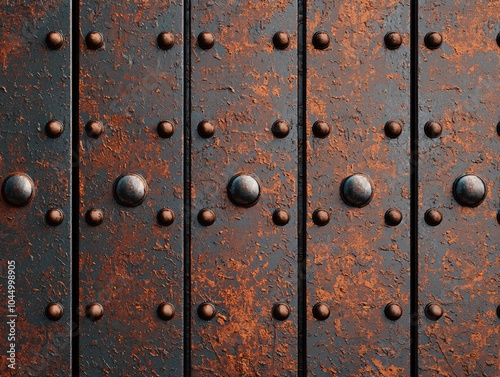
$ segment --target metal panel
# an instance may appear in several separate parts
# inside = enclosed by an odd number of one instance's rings
[[[420,1],[419,48],[420,81],[419,106],[419,308],[420,313],[419,364],[420,374],[427,376],[491,376],[500,374],[499,350],[500,346],[499,325],[496,309],[500,302],[500,263],[499,257],[500,231],[496,216],[499,208],[500,168],[498,157],[499,137],[496,124],[500,121],[498,108],[500,49],[496,39],[500,31],[500,3],[496,1],[478,1],[461,0],[452,2]],[[476,175],[483,180],[487,190],[484,202],[473,208],[461,205],[457,200],[474,205],[474,195],[480,199],[481,182],[468,178],[473,184],[464,186],[454,199],[453,188],[455,180],[465,174]],[[441,318],[434,321],[427,318],[424,308],[433,303],[439,305],[443,312]],[[438,213],[426,218],[425,214],[430,208],[441,212],[442,221],[439,225]],[[441,33],[442,45],[438,48],[439,34],[429,35],[426,40],[431,49],[426,47],[425,36],[430,32]],[[441,136],[437,124],[425,126],[431,120],[441,125]],[[436,318],[440,313],[436,305],[433,312]]]
[[[210,376],[274,376],[297,374],[297,127],[297,1],[272,1],[266,2],[244,1],[217,4],[207,1],[193,1],[191,10],[192,34],[191,60],[192,108],[191,118],[192,238],[191,256],[192,312],[192,375]],[[260,183],[261,197],[255,205],[248,208],[234,205],[228,197],[226,188],[231,178],[238,173],[254,175]],[[278,302],[290,307],[290,316],[283,321],[272,318],[272,308]],[[215,306],[216,316],[208,321],[201,319],[197,313],[199,306],[206,302]],[[202,209],[210,209],[216,217],[212,226],[202,226],[197,218]],[[287,210],[290,218],[285,226],[275,225],[272,219],[275,209]],[[250,185],[242,185],[241,197],[235,192],[236,198],[252,200],[249,190],[256,188],[254,180],[248,179]],[[278,47],[285,47],[286,35],[280,34],[274,38],[278,48],[273,46],[273,36],[281,31],[289,34],[290,45],[283,50]],[[284,136],[285,124],[272,127],[277,120],[287,121],[289,128],[288,136]],[[197,36],[206,30],[216,39],[210,49],[210,35]],[[215,128],[215,134],[209,137],[211,126],[200,122],[208,120]],[[206,224],[210,217],[206,214],[200,219]],[[209,310],[203,310],[202,317],[209,318]]]
[[[308,215],[307,232],[307,353],[309,374],[315,376],[333,375],[394,376],[409,375],[410,361],[410,167],[409,163],[410,137],[409,91],[410,71],[409,1],[379,1],[375,7],[371,1],[335,2],[316,0],[307,2],[307,89],[306,104]],[[386,304],[395,303],[388,314],[400,318],[392,321],[384,315]],[[389,32],[398,32],[387,43],[392,49],[385,47],[384,38]],[[386,211],[396,209],[387,220],[400,224],[391,226],[385,222]],[[347,205],[340,194],[343,183],[345,188],[344,199],[357,206]],[[327,306],[317,308],[313,316],[313,307],[321,302]],[[374,196],[370,201],[370,179]]]
[[[80,152],[80,261],[80,373],[89,376],[114,375],[157,376],[182,374],[183,360],[183,3],[167,1],[148,2],[138,1],[89,1],[81,2],[80,11]],[[170,226],[161,226],[156,215],[163,208],[172,210],[176,218]],[[173,305],[176,314],[169,320],[162,320],[156,313],[161,302]],[[172,135],[167,124],[157,132],[157,124],[169,121],[175,127]],[[172,212],[167,212],[163,219],[167,223]],[[163,313],[165,318],[169,318],[168,305]],[[157,38],[164,31],[168,33],[157,42]]]
[[[33,2],[26,6],[23,2],[4,2],[0,10],[0,104],[0,179],[3,193],[0,197],[0,268],[1,272],[0,293],[1,302],[0,313],[2,323],[0,327],[1,351],[0,372],[1,376],[68,376],[71,372],[71,182],[71,59],[70,1]],[[50,303],[54,303],[48,317],[44,312]],[[23,174],[15,183],[12,173]],[[11,347],[15,352],[15,360],[11,359]]]

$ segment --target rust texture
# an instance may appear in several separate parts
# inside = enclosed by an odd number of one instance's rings
[[[193,1],[191,11],[192,33],[191,37],[192,85],[191,133],[192,163],[192,246],[191,255],[192,313],[191,367],[193,376],[280,376],[297,374],[297,162],[297,2],[288,0],[261,2],[245,0],[232,2]],[[261,198],[250,208],[237,207],[229,201],[226,188],[231,178],[238,173],[252,174],[260,180]],[[210,302],[217,308],[216,316],[208,322],[199,318],[197,308],[202,302]],[[278,301],[290,306],[290,316],[284,322],[272,318],[272,307]],[[206,227],[197,222],[197,213],[204,208],[210,208],[217,215],[213,225]],[[215,127],[214,136],[204,139],[197,133],[197,124],[204,120],[212,121]],[[214,47],[204,50],[198,46],[197,37],[203,30],[212,33],[215,38]],[[290,35],[290,45],[283,50],[273,47],[273,36],[280,30]],[[274,225],[272,218],[273,212],[281,207],[290,213],[290,222],[283,226]],[[285,120],[290,128],[288,135],[282,138],[273,135],[272,126],[276,120]],[[285,38],[276,38],[281,48]]]
[[[0,298],[1,338],[0,375],[5,376],[68,376],[71,372],[71,187],[71,96],[71,59],[70,1],[49,0],[42,2],[9,1],[0,7],[0,133],[0,184],[4,183],[7,176],[14,172],[26,174],[32,178],[35,188],[33,200],[24,207],[12,207],[0,195]],[[15,313],[8,310],[9,289],[8,282],[8,261],[15,261]],[[65,220],[59,226],[49,226],[45,221],[45,213],[52,208],[58,208],[64,212]],[[50,321],[44,314],[46,306],[52,302],[58,302],[65,310],[59,321]],[[59,50],[50,50],[45,42],[46,35],[56,30],[64,36],[64,42]],[[65,127],[59,138],[49,138],[45,132],[45,125],[52,120],[58,120]],[[11,343],[15,343],[15,370],[10,369],[7,353]],[[11,332],[7,322],[15,319],[15,334]],[[15,339],[8,339],[8,333],[15,335]]]
[[[181,375],[183,368],[183,3],[167,1],[81,1],[80,6],[80,117],[79,121],[80,139],[80,208],[80,301],[79,305],[80,323],[80,374],[86,376],[150,376]],[[147,182],[146,199],[137,207],[123,207],[113,197],[113,184],[121,174],[139,174]],[[104,312],[101,319],[93,322],[85,316],[85,307],[94,302],[101,304]],[[156,214],[163,208],[170,208],[176,216],[171,226],[159,226]],[[87,48],[85,38],[90,31],[102,33],[104,45],[94,50]],[[157,36],[164,31],[173,33],[175,40],[170,50],[158,49]],[[157,314],[157,306],[164,302],[172,304],[176,312],[171,320],[163,321]],[[85,221],[86,212],[92,209],[102,209],[104,219],[100,225],[92,226]],[[92,120],[102,122],[104,133],[93,139],[85,130],[85,124]],[[166,120],[174,125],[174,132],[169,139],[158,136],[157,124]],[[95,305],[89,313],[99,318],[99,307]],[[94,34],[91,47],[96,47],[99,34]],[[168,311],[163,317],[171,317]]]
[[[336,2],[316,0],[307,2],[307,90],[306,103],[308,220],[307,225],[307,365],[310,376],[409,376],[410,358],[410,155],[410,121],[409,94],[410,68],[409,1],[384,0],[375,3],[371,1]],[[367,174],[374,183],[374,198],[363,208],[348,207],[339,195],[342,180],[354,173]],[[331,309],[330,317],[322,322],[314,318],[312,308],[319,301],[328,304]],[[402,46],[395,50],[388,50],[384,44],[384,36],[390,32],[399,32],[402,36]],[[402,317],[395,322],[384,316],[384,307],[393,301],[402,307]],[[397,226],[386,226],[383,216],[391,207],[402,212],[402,222]],[[313,135],[312,128],[316,121],[328,122],[331,128],[330,135],[322,139]],[[330,36],[330,46],[321,50],[313,46],[313,35],[322,30]],[[401,136],[392,139],[385,135],[384,126],[389,121],[398,121],[402,126]],[[330,213],[330,222],[324,226],[314,225],[312,213],[320,207]]]
[[[473,1],[460,0],[451,2],[422,1],[420,6],[419,55],[420,80],[419,107],[419,310],[420,319],[419,342],[419,368],[423,376],[500,376],[499,337],[500,322],[495,310],[499,304],[500,270],[499,249],[500,231],[496,216],[499,209],[500,167],[498,155],[500,141],[496,128],[499,118],[498,106],[500,53],[496,38],[500,30],[500,3],[496,1]],[[482,178],[488,188],[484,202],[474,209],[462,206],[453,198],[452,189],[454,180],[465,173],[475,174]],[[431,302],[441,304],[444,314],[437,322],[431,321],[424,316],[424,307]],[[434,51],[424,46],[424,36],[433,30],[443,35],[443,45]],[[425,123],[431,120],[439,121],[443,128],[442,136],[432,139],[428,138],[423,131]],[[424,213],[430,208],[437,208],[444,217],[440,225],[432,227],[424,222]]]

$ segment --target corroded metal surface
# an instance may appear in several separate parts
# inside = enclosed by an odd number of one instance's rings
[[[419,42],[419,65],[420,71],[419,94],[419,274],[419,372],[426,376],[500,376],[500,321],[495,311],[499,304],[500,270],[499,254],[500,230],[496,217],[499,207],[500,167],[498,156],[500,139],[495,129],[499,120],[498,104],[500,61],[500,49],[495,40],[500,30],[500,3],[496,1],[473,1],[459,0],[452,3],[429,1],[420,1]],[[463,206],[453,196],[454,181],[465,174],[475,174],[486,184],[486,199],[475,208]],[[457,198],[467,204],[475,204],[481,193],[480,185],[473,185],[457,193]],[[424,38],[431,31],[442,35],[442,47],[432,50],[426,47]],[[425,222],[425,212],[432,207],[438,209],[442,215],[442,222],[432,227]],[[442,308],[442,317],[436,321],[430,320],[424,313],[427,304],[439,304]],[[442,135],[432,138],[424,133],[425,123],[436,120],[442,127]]]
[[[82,1],[80,8],[80,120],[80,184],[80,251],[80,374],[87,376],[118,375],[149,376],[181,375],[183,368],[183,31],[183,2],[103,1]],[[157,45],[158,35],[165,31],[172,33],[175,40],[171,49],[160,49]],[[173,132],[164,126],[166,121],[175,127]]]
[[[374,5],[371,1],[335,2],[316,0],[307,2],[307,89],[306,102],[308,223],[307,224],[307,365],[310,376],[398,376],[409,375],[410,355],[410,179],[409,173],[410,127],[409,90],[410,70],[409,1],[381,1]],[[383,218],[391,207],[401,212],[401,222],[396,226],[388,226]],[[392,41],[389,49],[384,44],[384,37],[391,32],[398,32],[402,38],[402,44],[398,49]],[[385,310],[389,303],[399,304],[403,315],[394,321],[387,318],[384,312],[393,319],[399,317],[398,307],[394,305]],[[327,308],[317,303],[328,304],[331,314],[325,319]],[[330,133],[321,131],[327,129],[323,122],[330,124]]]
[[[297,374],[297,149],[297,2],[291,0],[260,2],[247,1],[216,3],[208,1],[193,1],[191,11],[192,33],[191,37],[192,85],[191,141],[192,155],[192,248],[191,252],[192,324],[191,368],[193,376],[280,376]],[[247,208],[233,204],[228,197],[228,182],[239,173],[252,175],[260,184],[260,197],[254,205]],[[212,225],[203,227],[197,219],[201,209],[210,209],[217,217]],[[273,223],[273,214],[276,209],[287,210],[291,219],[281,227]],[[216,127],[213,136],[199,135],[197,125],[207,119]],[[279,131],[279,137],[272,132],[273,124],[281,119],[289,125],[288,133]],[[213,304],[216,310],[215,317],[210,321],[206,305],[197,313],[199,305],[206,302]],[[290,310],[290,316],[284,320],[285,305],[276,306],[275,314],[279,319],[272,318],[275,303],[287,304]],[[206,211],[199,217],[206,225],[210,212]],[[245,195],[257,187],[253,184],[240,193]],[[288,34],[289,46],[285,47]]]
[[[70,1],[50,0],[28,4],[20,1],[3,2],[0,11],[0,182],[4,187],[4,197],[0,197],[0,316],[1,320],[0,333],[1,354],[0,359],[0,376],[68,376],[71,372],[71,184],[71,59]],[[31,177],[34,189],[30,202],[29,197],[25,180],[5,182],[10,173],[21,173]],[[66,215],[61,225],[53,226],[47,224],[45,216],[53,207]],[[15,271],[15,307],[9,310],[9,271]],[[58,138],[52,126],[45,127],[51,121],[58,121],[64,128]],[[14,343],[15,360],[9,360],[7,354]],[[53,49],[46,44],[46,36],[52,32],[60,33],[47,38]],[[15,270],[8,270],[8,261],[14,261]],[[15,334],[9,324],[11,320],[15,320]],[[61,316],[56,305],[49,306],[52,302],[64,310]],[[12,203],[21,206],[17,207],[7,203],[6,198]],[[8,368],[13,362],[15,369]],[[64,41],[60,46],[61,35]]]

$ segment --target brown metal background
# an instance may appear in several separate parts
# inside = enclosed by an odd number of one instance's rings
[[[500,168],[498,156],[500,139],[495,130],[500,119],[498,108],[500,49],[495,40],[500,30],[500,3],[496,1],[472,1],[460,0],[452,3],[429,1],[420,1],[419,62],[420,66],[419,101],[419,224],[419,312],[420,316],[419,353],[419,373],[426,376],[500,376],[500,350],[499,319],[494,312],[499,304],[500,270],[499,248],[500,230],[496,215],[499,208]],[[452,188],[454,180],[465,173],[477,174],[486,182],[488,193],[485,201],[476,208],[465,208],[453,199]],[[438,302],[444,309],[444,316],[435,323],[427,319],[423,313],[425,306],[431,302]],[[437,31],[443,35],[443,45],[433,52],[425,47],[423,40],[428,31]],[[437,120],[443,125],[443,132],[441,138],[429,139],[423,131],[425,123],[430,120]],[[434,228],[424,222],[425,210],[435,207],[442,212],[443,222]]]

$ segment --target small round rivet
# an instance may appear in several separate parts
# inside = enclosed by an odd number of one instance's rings
[[[470,174],[466,174],[456,179],[453,185],[453,193],[455,198],[461,205],[469,207],[475,207],[482,203],[485,198],[486,194],[486,186],[482,179],[475,175]]]
[[[64,310],[63,309],[62,305],[58,303],[53,302],[48,304],[45,310],[45,315],[46,313],[47,318],[53,321],[57,321],[62,318]]]
[[[287,304],[283,303],[277,303],[273,305],[272,311],[272,315],[276,320],[283,321],[287,319],[289,317],[290,313],[290,308]]]
[[[430,320],[435,321],[439,320],[442,316],[443,314],[443,310],[442,308],[439,304],[435,303],[429,303],[425,308],[425,316]]]
[[[281,226],[288,224],[290,217],[289,213],[285,210],[281,209],[276,209],[273,214],[272,217],[274,224]]]
[[[214,305],[210,303],[205,302],[205,303],[200,304],[197,310],[197,313],[199,317],[203,320],[208,321],[214,318],[216,314],[216,309]]]
[[[391,50],[395,50],[399,48],[402,45],[403,39],[400,33],[396,32],[390,32],[385,35],[384,40],[386,47]]]
[[[430,138],[436,138],[442,135],[442,128],[441,124],[435,121],[430,121],[425,124],[424,129],[425,134]]]
[[[85,215],[85,219],[87,223],[88,224],[92,226],[96,226],[100,225],[103,221],[104,218],[103,213],[100,209],[91,209],[87,211]]]
[[[204,226],[210,226],[214,223],[216,219],[216,215],[215,214],[212,210],[208,209],[202,209],[198,214],[197,218],[200,224]]]
[[[394,321],[398,320],[402,315],[403,314],[402,307],[398,304],[394,303],[390,303],[388,304],[387,304],[384,310],[384,312],[386,316],[389,320]]]
[[[197,130],[199,135],[203,138],[209,138],[213,136],[215,132],[215,127],[213,123],[207,120],[202,120],[198,125]]]
[[[272,40],[275,47],[276,48],[282,50],[286,49],[290,44],[290,37],[287,32],[280,31],[276,33],[275,33]]]
[[[87,305],[85,310],[85,314],[87,318],[93,321],[97,321],[103,317],[104,311],[102,305],[94,302]]]
[[[147,184],[143,177],[137,174],[129,174],[125,175],[122,175],[116,179],[113,190],[114,196],[118,203],[124,206],[129,207],[135,207],[139,205],[143,202],[146,197],[147,193]]]
[[[21,173],[16,173],[8,176],[4,181],[2,187],[2,195],[5,201],[10,204],[16,207],[21,207],[26,205],[32,200],[34,191],[34,184],[32,180],[28,175]]]
[[[385,214],[385,221],[387,225],[392,226],[396,226],[400,224],[402,220],[402,213],[397,209],[390,208]]]
[[[388,121],[385,125],[384,130],[386,135],[390,138],[396,138],[400,136],[402,132],[403,127],[402,126],[399,122],[395,121]]]
[[[52,31],[46,35],[45,41],[49,49],[56,50],[60,49],[63,45],[64,41],[64,39],[63,35],[59,32],[55,31]]]
[[[53,138],[57,138],[61,135],[63,131],[63,127],[62,123],[56,120],[51,120],[46,124],[45,128],[45,132],[48,137]]]
[[[289,133],[290,129],[289,123],[283,120],[278,120],[273,123],[271,130],[273,134],[276,138],[282,138],[286,137]]]
[[[441,34],[437,32],[428,32],[424,38],[424,42],[427,47],[432,50],[437,49],[440,47],[443,41],[443,38]]]
[[[427,210],[424,217],[427,224],[431,226],[436,226],[440,224],[442,220],[442,216],[441,212],[435,209],[430,209],[428,210]]]
[[[159,318],[165,321],[169,321],[170,320],[174,317],[175,313],[175,309],[173,305],[169,303],[163,303],[159,304],[157,308],[157,314]]]
[[[500,304],[498,307],[497,305],[496,313],[498,318],[500,318]]]
[[[85,125],[85,130],[88,136],[95,139],[99,138],[102,134],[104,130],[104,127],[102,123],[98,121],[92,120]]]
[[[157,43],[159,48],[163,50],[168,50],[172,48],[175,42],[175,38],[173,34],[169,32],[164,31],[159,34],[157,38]]]
[[[316,49],[323,50],[327,48],[330,44],[330,38],[328,34],[326,32],[322,31],[317,31],[313,36],[312,41],[313,45]]]
[[[102,48],[104,44],[104,40],[103,35],[99,32],[95,31],[92,31],[87,34],[85,38],[86,44],[89,49],[96,50]]]
[[[209,32],[205,31],[199,34],[197,39],[199,47],[205,50],[209,49],[213,47],[215,43],[215,38],[213,34]]]
[[[162,121],[158,123],[157,127],[157,131],[158,135],[162,138],[169,138],[173,135],[174,131],[174,126],[172,122],[168,121]]]
[[[244,174],[237,174],[231,178],[227,186],[227,191],[229,198],[233,204],[240,206],[246,207],[250,207],[256,204],[260,196],[260,186],[256,178],[250,175]]]
[[[362,207],[367,205],[372,199],[374,194],[373,185],[370,178],[364,174],[355,174],[346,178],[342,181],[340,193],[342,198],[346,204],[356,207]]]
[[[60,225],[63,221],[64,217],[62,210],[53,208],[47,211],[45,216],[45,220],[48,225],[52,226],[56,226]]]
[[[313,314],[314,317],[318,320],[322,321],[327,319],[330,315],[330,308],[327,304],[323,303],[319,303],[315,304],[312,310]]]
[[[320,226],[324,226],[328,224],[330,220],[330,215],[326,210],[322,209],[319,209],[315,210],[312,216],[313,221],[316,225]]]
[[[172,225],[175,219],[175,215],[173,211],[172,210],[167,208],[162,208],[157,214],[157,220],[158,224],[164,226],[168,226]]]
[[[321,121],[316,121],[313,125],[312,130],[314,135],[318,138],[326,138],[330,133],[330,126],[327,122]]]

